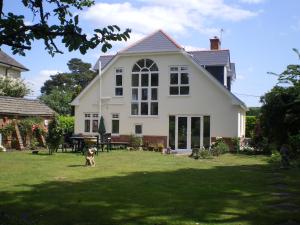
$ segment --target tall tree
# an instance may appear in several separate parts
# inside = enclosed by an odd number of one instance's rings
[[[44,40],[45,49],[53,56],[57,53],[64,53],[58,48],[56,40],[59,39],[69,51],[79,50],[84,55],[88,49],[93,49],[99,45],[102,45],[102,51],[105,52],[112,47],[111,42],[126,40],[130,37],[129,34],[131,30],[127,28],[125,31],[121,32],[120,28],[116,25],[112,25],[99,29],[95,29],[90,39],[88,36],[79,25],[79,15],[73,15],[72,11],[82,10],[93,5],[95,0],[19,0],[25,9],[29,9],[31,12],[35,23],[31,25],[27,25],[25,22],[25,16],[11,12],[6,12],[4,9],[4,0],[0,0],[0,46],[6,45],[11,47],[13,54],[17,54],[25,55],[25,51],[31,49],[33,40]]]
[[[83,88],[87,86],[90,81],[96,76],[95,72],[91,70],[91,64],[83,62],[81,59],[73,58],[67,64],[70,71],[69,73],[60,73],[55,75],[51,75],[49,80],[46,81],[41,89],[42,96],[41,94],[40,98],[43,102],[58,113],[64,115],[70,115],[72,112],[72,108],[69,104],[72,100],[72,99],[76,97]]]
[[[295,135],[300,135],[300,64],[294,64],[286,66],[288,67],[281,74],[269,73],[278,76],[278,84],[269,92],[262,96],[261,100],[262,104],[260,122],[264,132],[265,136],[268,137],[269,141],[274,142],[280,145],[284,143],[288,143],[289,137]],[[300,59],[299,53],[295,48],[294,50],[298,55]],[[283,86],[280,84],[285,84]]]

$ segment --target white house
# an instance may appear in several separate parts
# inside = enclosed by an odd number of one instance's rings
[[[143,137],[144,142],[163,144],[177,150],[184,149],[190,149],[201,146],[207,146],[219,136],[229,139],[233,137],[245,137],[245,113],[247,109],[246,105],[230,92],[231,84],[235,77],[235,69],[234,64],[230,62],[230,51],[220,49],[220,42],[218,38],[211,39],[211,49],[206,51],[187,51],[160,29],[132,45],[114,55],[101,56],[93,69],[100,71],[98,76],[77,96],[71,104],[75,106],[75,133],[81,133],[85,135],[97,135],[99,117],[103,116],[107,132],[112,134],[112,140],[125,141],[133,134]]]
[[[28,71],[28,69],[20,63],[18,62],[14,59],[1,50],[0,51],[0,76],[10,76],[14,78],[21,78],[21,72]]]

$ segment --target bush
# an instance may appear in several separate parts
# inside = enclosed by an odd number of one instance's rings
[[[14,78],[9,76],[0,76],[0,96],[20,97],[24,97],[24,96],[30,93],[30,89],[27,86],[23,80]]]
[[[255,130],[257,121],[257,117],[255,116],[246,116],[246,137],[248,137],[253,138],[255,134]]]
[[[46,138],[47,146],[49,150],[49,154],[53,154],[52,153],[57,151],[59,147],[63,140],[63,130],[60,125],[57,117],[53,117],[55,118],[51,121],[50,122],[48,126],[48,133]]]
[[[212,155],[217,156],[221,155],[219,154],[225,154],[223,153],[229,152],[229,147],[224,141],[222,138],[217,138],[216,142],[211,146],[211,149]]]
[[[66,133],[72,133],[73,135],[74,131],[74,117],[72,116],[59,116],[58,118],[60,126],[60,127],[66,135]]]
[[[199,159],[200,158],[205,159],[210,157],[210,153],[209,150],[208,150],[203,147],[201,148],[196,148],[192,149],[192,154],[188,157],[191,157],[195,159]]]
[[[290,147],[292,148],[290,149],[293,156],[299,155],[300,151],[300,133],[299,133],[295,135],[289,135],[288,139]]]
[[[134,150],[138,150],[140,146],[141,147],[142,145],[142,138],[140,137],[136,137],[138,136],[131,135],[130,138],[129,142],[130,148],[131,146]]]

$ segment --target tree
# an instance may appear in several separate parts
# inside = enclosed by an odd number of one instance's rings
[[[47,95],[43,95],[40,97],[41,101],[42,101],[56,112],[59,114],[64,115],[70,115],[72,111],[72,106],[68,104],[72,101],[73,93],[67,90],[66,91],[61,89],[54,89]]]
[[[92,64],[83,62],[82,60],[77,58],[72,58],[67,64],[70,72],[68,73],[60,73],[55,75],[51,75],[50,77],[51,79],[46,81],[42,87],[41,88],[41,93],[44,94],[49,95],[52,91],[56,89],[63,90],[67,90],[71,91],[74,95],[73,97],[77,96],[77,95],[97,74],[93,71],[91,69],[91,65]]]
[[[290,138],[288,137],[300,134],[300,65],[296,64],[297,65],[288,65],[285,71],[279,74],[269,73],[278,76],[278,83],[272,90],[261,97],[261,102],[262,102],[260,122],[265,137],[267,137],[269,141],[277,144],[277,146],[288,143]],[[300,60],[300,54],[295,48],[294,50],[298,55]],[[282,87],[281,84],[286,84]]]
[[[12,77],[8,76],[9,77],[0,76],[0,95],[2,96],[19,97],[23,97],[28,94],[30,93],[30,89],[27,86],[24,81],[20,79],[16,79]]]
[[[50,75],[51,79],[45,82],[41,89],[42,94],[40,98],[43,102],[58,113],[64,115],[68,115],[72,114],[72,108],[69,104],[79,93],[83,88],[87,86],[90,81],[96,76],[95,72],[91,70],[91,64],[83,62],[81,59],[73,58],[67,64],[70,71],[69,73],[62,73],[54,75]]]
[[[105,134],[106,132],[104,121],[104,120],[103,116],[101,116],[99,125],[98,132],[100,135],[101,136]]]
[[[55,116],[50,122],[48,126],[48,133],[46,137],[46,142],[49,152],[50,155],[54,154],[53,153],[53,152],[57,152],[58,149],[63,140],[63,129],[61,128],[59,120],[57,116]]]
[[[14,14],[14,12],[4,12],[3,8],[4,0],[0,0],[0,46],[6,45],[11,47],[13,54],[25,55],[25,51],[31,49],[33,40],[44,40],[45,49],[53,56],[57,53],[63,53],[57,46],[56,40],[59,39],[69,51],[74,51],[79,49],[82,54],[85,54],[89,49],[93,49],[99,45],[102,45],[102,51],[105,52],[112,47],[111,42],[116,41],[128,40],[131,30],[127,28],[123,33],[117,25],[110,25],[101,29],[95,29],[90,39],[83,31],[79,24],[79,15],[72,15],[72,11],[82,10],[93,5],[95,0],[21,0],[23,6],[31,11],[32,15],[36,22],[30,26],[25,23],[25,16],[23,15]]]

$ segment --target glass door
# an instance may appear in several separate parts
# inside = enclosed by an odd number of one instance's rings
[[[191,135],[191,149],[196,148],[200,148],[201,144],[201,117],[191,117]]]
[[[178,117],[178,122],[177,129],[178,129],[177,133],[178,137],[178,149],[187,149],[188,145],[187,147],[188,139],[187,141],[188,135],[187,136],[188,130],[188,117]]]

